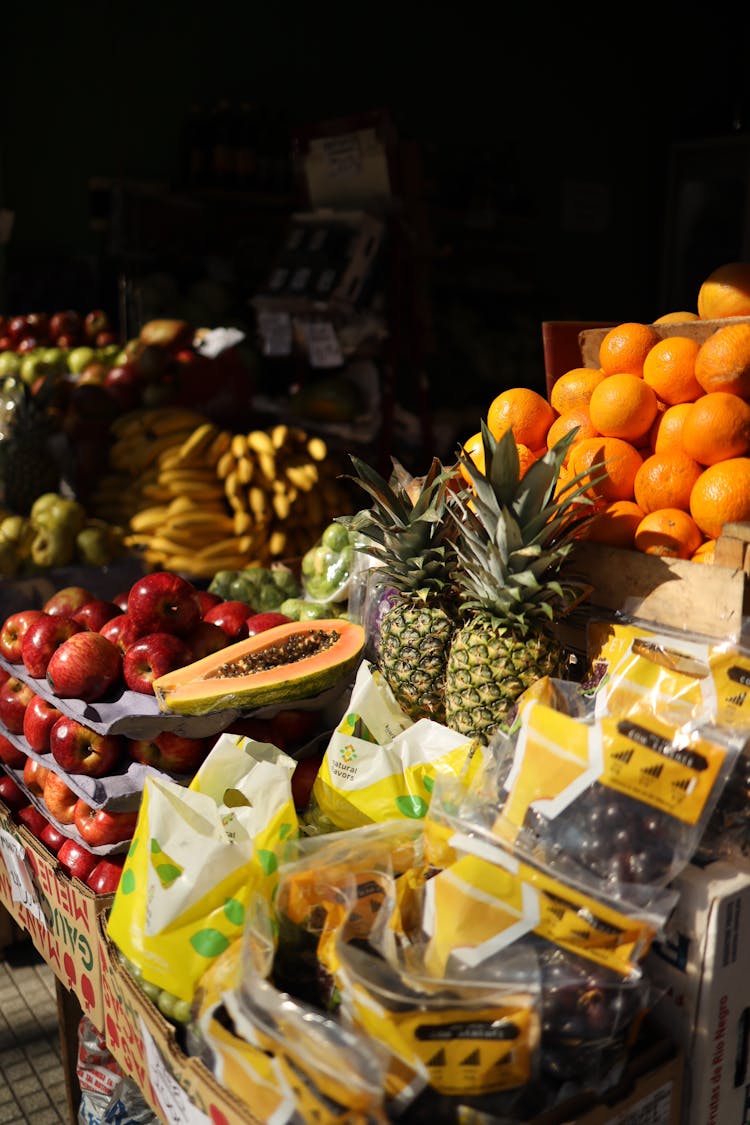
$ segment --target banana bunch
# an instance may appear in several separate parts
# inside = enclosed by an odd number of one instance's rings
[[[351,503],[347,494],[336,480],[341,468],[330,454],[324,440],[299,428],[278,424],[268,429],[257,429],[233,435],[229,447],[219,458],[217,472],[233,515],[236,534],[261,539],[266,550],[257,558],[261,565],[268,565],[273,559],[300,556],[314,543],[333,516],[351,511]]]
[[[161,407],[138,409],[124,414],[115,420],[110,429],[113,439],[109,452],[109,471],[99,480],[88,504],[94,515],[127,528],[131,518],[143,508],[155,502],[154,492],[159,490],[160,459],[181,446],[207,419],[198,412],[174,405]]]
[[[148,567],[169,569],[198,578],[211,578],[219,569],[244,567],[263,549],[262,537],[239,533],[226,499],[223,486],[217,474],[218,460],[231,446],[232,434],[209,421],[203,421],[177,445],[161,450],[157,455],[155,477],[141,490],[148,503],[130,518],[127,544],[130,549],[140,551]]]

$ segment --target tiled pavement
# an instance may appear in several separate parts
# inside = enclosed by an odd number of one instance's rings
[[[55,982],[54,974],[28,941],[20,941],[6,948],[0,958],[0,1125],[71,1125],[67,1102],[65,1076],[61,1060]]]

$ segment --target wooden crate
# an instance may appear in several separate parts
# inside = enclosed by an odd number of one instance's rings
[[[718,329],[729,324],[750,323],[750,317],[734,317],[721,319],[690,321],[652,325],[660,338],[675,336],[687,337],[702,343]],[[579,335],[579,346],[583,367],[599,368],[599,350],[601,342],[605,335],[609,331],[608,327],[591,326],[582,330]]]
[[[750,523],[726,524],[722,537],[717,541],[715,563],[707,564],[659,557],[596,543],[581,543],[571,557],[571,571],[591,588],[590,597],[555,627],[557,635],[574,653],[586,655],[586,626],[592,618],[625,614],[671,630],[723,640],[739,640],[744,619],[750,612]]]

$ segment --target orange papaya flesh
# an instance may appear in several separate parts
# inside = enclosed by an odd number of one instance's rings
[[[160,711],[198,716],[225,709],[253,710],[268,705],[312,698],[345,680],[359,663],[365,641],[365,633],[362,625],[339,618],[285,623],[233,644],[154,680],[153,687]]]

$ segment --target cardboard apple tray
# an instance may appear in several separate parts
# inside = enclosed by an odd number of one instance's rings
[[[35,947],[63,985],[77,996],[82,1010],[101,1031],[104,1026],[101,950],[98,934],[98,915],[112,905],[113,894],[96,895],[79,880],[67,878],[52,854],[24,827],[16,825],[6,807],[0,803],[0,901],[20,928],[27,932]]]

